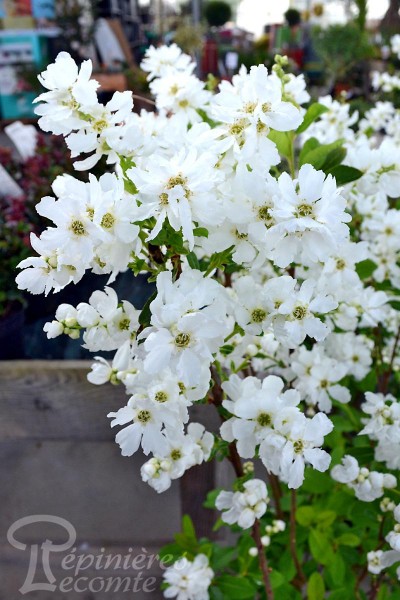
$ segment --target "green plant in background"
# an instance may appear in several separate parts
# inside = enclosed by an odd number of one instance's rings
[[[222,0],[210,0],[205,6],[204,15],[209,25],[217,27],[223,26],[226,22],[230,20],[232,15],[232,10],[229,4],[228,4]]]
[[[373,49],[365,32],[360,29],[360,27],[353,23],[348,23],[344,25],[338,24],[332,25],[325,29],[318,27],[313,28],[312,33],[312,41],[316,52],[323,65],[330,88],[338,81],[343,80],[357,64],[373,56]]]
[[[174,37],[174,42],[185,52],[192,55],[201,50],[203,43],[203,29],[199,26],[195,26],[187,22],[183,22],[183,23],[179,25],[175,32]]]
[[[300,12],[296,9],[290,9],[287,10],[284,14],[285,19],[289,27],[294,27],[300,24],[301,20],[301,16]]]

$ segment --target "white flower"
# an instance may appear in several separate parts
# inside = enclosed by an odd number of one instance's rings
[[[291,368],[297,376],[294,385],[299,391],[309,404],[318,405],[319,409],[325,412],[330,412],[332,407],[332,399],[336,400],[342,403],[348,403],[350,400],[350,393],[348,389],[338,383],[347,373],[347,368],[345,364],[340,364],[339,362],[324,355],[322,349],[318,346],[314,346],[312,350],[308,351],[303,346],[299,349],[291,363]]]
[[[155,373],[168,366],[177,373],[185,385],[190,386],[198,384],[207,374],[208,366],[212,361],[215,353],[232,327],[226,317],[225,300],[225,289],[215,281],[203,277],[201,271],[186,269],[178,280],[173,283],[171,273],[165,272],[160,274],[157,279],[158,296],[150,305],[152,314],[151,323],[153,327],[144,330],[141,336],[146,338],[144,347],[147,354],[144,363],[145,370],[149,373]]]
[[[254,377],[248,377],[241,379],[236,375],[231,375],[228,381],[222,384],[223,389],[232,400],[224,400],[223,405],[233,416],[221,426],[220,430],[222,438],[230,442],[237,440],[238,453],[244,458],[253,458],[256,446],[262,442],[269,434],[273,427],[274,421],[284,408],[298,413],[296,406],[300,403],[300,394],[292,389],[282,394],[284,383],[278,376],[268,376],[262,382]]]
[[[206,153],[199,156],[194,148],[188,151],[183,149],[172,157],[154,156],[146,162],[145,168],[135,167],[128,170],[127,174],[139,191],[137,198],[141,204],[137,211],[137,221],[143,220],[152,217],[156,217],[156,224],[147,239],[153,240],[160,231],[166,218],[175,231],[182,230],[183,238],[188,241],[191,250],[194,244],[194,235],[193,230],[198,224],[205,227],[222,222],[223,217],[219,204],[215,200],[214,188],[219,176],[214,168],[214,156]]]
[[[334,178],[330,175],[326,176],[324,172],[315,170],[313,166],[306,164],[301,167],[297,180],[292,180],[288,173],[283,173],[278,180],[281,196],[276,202],[271,212],[276,222],[267,232],[267,242],[269,249],[269,255],[278,266],[286,267],[293,262],[302,260],[306,263],[325,262],[330,256],[348,236],[348,227],[344,224],[352,219],[345,211],[346,202],[337,188]]]
[[[146,72],[149,73],[148,78],[150,80],[156,77],[162,77],[172,68],[180,72],[191,73],[195,67],[195,63],[193,63],[190,56],[183,53],[179,47],[174,43],[169,46],[162,46],[158,48],[151,46],[146,50],[145,56],[140,65],[141,69]]]
[[[115,92],[110,101],[104,106],[99,103],[87,109],[86,119],[81,125],[78,132],[72,133],[65,139],[73,158],[83,153],[94,153],[83,160],[74,162],[76,170],[87,170],[96,165],[103,155],[107,155],[107,162],[112,164],[119,160],[117,153],[121,135],[129,135],[129,129],[120,126],[131,116],[133,106],[132,92]]]
[[[120,447],[122,456],[130,456],[136,452],[141,444],[144,454],[148,454],[152,452],[158,455],[162,455],[167,449],[167,441],[161,431],[163,426],[162,418],[166,415],[155,408],[148,400],[132,397],[129,401],[127,406],[123,407],[116,412],[111,412],[107,416],[113,419],[110,426],[131,424],[118,432],[116,436],[116,441]]]
[[[375,551],[371,551],[367,553],[368,567],[368,571],[376,575],[380,573],[383,569],[383,565],[381,563],[383,552],[382,550],[379,550]]]
[[[298,128],[302,120],[301,112],[291,103],[282,101],[282,85],[278,78],[269,74],[264,65],[252,66],[248,74],[243,66],[238,74],[233,77],[232,84],[226,81],[221,82],[219,93],[215,96],[211,112],[212,117],[224,124],[221,128],[221,132],[229,139],[234,151],[252,164],[257,160],[257,154],[261,153],[266,167],[279,163],[279,157],[275,145],[268,137],[270,128],[280,131],[287,131]]]
[[[96,385],[101,385],[109,381],[113,384],[117,384],[121,382],[125,372],[126,372],[130,369],[132,361],[132,348],[129,340],[125,341],[114,355],[111,366],[103,357],[95,356],[96,362],[91,365],[91,372],[86,376],[89,382]]]
[[[67,135],[71,130],[80,128],[83,122],[78,112],[85,113],[87,108],[97,104],[97,98],[96,91],[99,85],[96,81],[91,80],[92,64],[90,60],[84,61],[79,69],[75,62],[67,52],[60,52],[54,63],[49,65],[46,70],[39,75],[39,82],[50,91],[40,94],[34,102],[42,102],[35,109],[36,114],[40,115],[39,126],[45,131],[49,131],[53,133]]]
[[[302,284],[299,291],[295,292],[280,305],[277,311],[277,316],[273,319],[274,333],[279,340],[291,346],[296,346],[301,344],[307,335],[317,341],[321,341],[325,339],[330,331],[327,325],[322,322],[316,315],[327,313],[335,309],[338,303],[330,296],[319,294],[315,292],[316,285],[314,281],[310,280],[306,280]]]
[[[229,524],[237,523],[242,529],[247,529],[253,526],[254,522],[265,514],[269,499],[266,485],[262,480],[256,479],[247,481],[243,485],[243,491],[233,492],[221,491],[216,500],[216,506],[218,510],[223,510],[221,517],[223,521]]]
[[[192,123],[203,121],[198,111],[200,109],[204,110],[212,96],[211,92],[204,89],[204,83],[193,75],[187,72],[178,71],[171,69],[164,74],[162,78],[156,79],[150,83],[150,89],[156,100],[156,105],[159,110],[164,110],[173,112],[180,121],[186,125]]]
[[[396,478],[390,474],[384,474],[374,471],[369,471],[366,467],[360,468],[356,459],[349,455],[345,455],[342,460],[342,464],[334,466],[331,472],[332,478],[341,483],[344,483],[354,490],[357,498],[366,502],[370,502],[384,495],[384,488],[394,488],[397,484]]]
[[[309,463],[317,470],[323,472],[328,469],[331,459],[329,455],[319,447],[323,444],[324,436],[331,432],[333,428],[333,424],[323,413],[319,413],[311,419],[307,419],[301,412],[282,410],[277,416],[274,422],[274,431],[267,436],[260,446],[260,458],[267,469],[277,475],[288,484],[288,488],[298,488],[303,484],[305,464]]]
[[[214,574],[212,570],[209,566],[208,558],[203,554],[198,554],[193,561],[189,561],[186,557],[181,558],[175,562],[172,566],[166,569],[163,577],[168,586],[163,593],[165,598],[177,598],[177,600],[209,600],[208,588],[210,587]]]

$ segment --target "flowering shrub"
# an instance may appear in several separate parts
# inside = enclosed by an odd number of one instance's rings
[[[49,338],[63,334],[80,338],[90,351],[116,350],[112,362],[97,357],[88,378],[94,384],[124,384],[130,400],[116,412],[109,414],[123,456],[130,456],[140,449],[149,457],[140,470],[143,480],[161,494],[190,467],[212,459],[229,459],[237,476],[230,490],[211,490],[205,504],[222,512],[216,527],[228,526],[239,536],[233,548],[197,538],[190,518],[184,517],[182,533],[162,552],[172,563],[165,575],[164,596],[181,600],[260,598],[299,599],[349,599],[397,598],[400,572],[399,494],[395,472],[400,468],[399,317],[400,152],[395,129],[388,127],[382,143],[375,132],[382,130],[376,107],[359,124],[347,105],[325,98],[302,109],[310,100],[302,77],[284,74],[285,58],[278,57],[271,73],[262,65],[241,72],[213,93],[196,77],[191,59],[174,46],[149,50],[141,66],[147,73],[159,113],[133,114],[131,93],[116,93],[106,107],[98,104],[89,61],[79,68],[65,52],[40,77],[47,91],[38,98],[41,127],[65,136],[80,169],[90,168],[104,155],[116,171],[84,183],[64,174],[53,182],[54,197],[43,197],[36,210],[53,223],[31,243],[39,255],[23,261],[17,284],[33,293],[54,292],[82,278],[87,270],[108,275],[111,282],[120,272],[147,273],[157,288],[141,312],[107,286],[77,306],[60,304],[53,321],[44,327]],[[218,432],[207,432],[202,424],[190,422],[191,406],[196,403],[218,412],[222,422]]]

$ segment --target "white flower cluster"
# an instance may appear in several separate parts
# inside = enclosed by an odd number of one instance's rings
[[[395,564],[400,562],[400,505],[398,505],[393,508],[394,525],[392,530],[386,535],[385,539],[392,549],[386,551],[379,549],[375,551],[371,551],[367,554],[368,562],[368,571],[373,574],[379,574],[386,568],[388,568]],[[398,579],[400,580],[400,565],[396,571]]]
[[[89,303],[80,303],[76,308],[68,304],[61,304],[56,311],[55,320],[45,324],[44,328],[48,338],[54,338],[65,333],[74,339],[79,338],[81,330],[84,330],[83,337],[84,347],[93,352],[101,350],[117,350],[126,341],[135,339],[139,325],[138,318],[140,313],[128,301],[124,301],[119,305],[117,294],[112,288],[106,287],[104,292],[98,290],[94,292],[89,299]]]
[[[381,90],[386,93],[391,93],[396,91],[400,89],[400,76],[397,74],[392,75],[386,72],[373,71],[372,74],[372,86],[374,90]]]
[[[88,268],[98,274],[110,274],[109,282],[113,281],[118,273],[126,270],[132,253],[140,254],[141,242],[138,236],[140,228],[133,223],[136,213],[134,201],[124,192],[123,181],[113,174],[107,173],[98,180],[91,175],[88,184],[67,175],[57,177],[52,186],[57,199],[50,197],[43,198],[36,208],[37,212],[54,223],[54,227],[48,227],[38,239],[33,233],[31,239],[32,246],[41,256],[29,258],[21,262],[19,266],[25,269],[17,276],[18,286],[35,294],[47,293],[53,289],[57,292],[71,282],[77,283]]]
[[[392,395],[375,394],[367,391],[366,396],[366,401],[362,406],[363,412],[369,415],[369,419],[363,419],[364,427],[360,434],[366,434],[371,440],[378,441],[375,450],[375,457],[377,461],[384,462],[389,469],[400,469],[400,404]]]
[[[283,391],[284,381],[277,376],[267,376],[262,382],[253,376],[241,379],[236,375],[231,375],[228,382],[223,383],[222,387],[231,400],[224,400],[223,405],[233,416],[221,426],[221,437],[229,442],[237,441],[238,454],[244,458],[252,458],[255,454],[256,447],[259,447],[259,455],[266,468],[288,484],[289,488],[298,488],[303,482],[306,461],[319,471],[327,470],[330,463],[330,456],[320,448],[326,435],[333,429],[333,424],[323,413],[319,413],[311,419],[307,418],[298,406],[302,397],[296,390]]]
[[[53,184],[55,198],[42,198],[37,211],[54,223],[31,241],[38,256],[22,261],[17,285],[34,293],[57,291],[80,280],[87,270],[109,275],[109,284],[125,269],[151,274],[158,288],[142,313],[107,287],[76,307],[63,303],[45,329],[49,338],[62,334],[80,337],[90,351],[116,350],[113,359],[97,358],[88,377],[93,384],[123,383],[130,400],[110,417],[112,426],[122,426],[115,439],[126,457],[140,449],[149,456],[141,471],[142,478],[160,493],[189,468],[210,458],[216,438],[199,424],[189,422],[190,406],[196,402],[215,402],[214,389],[219,389],[218,407],[224,420],[219,433],[225,442],[236,444],[241,459],[260,457],[267,470],[294,489],[302,485],[306,464],[322,472],[329,468],[330,457],[321,447],[334,426],[326,414],[351,401],[348,381],[361,381],[369,374],[376,351],[373,332],[385,327],[380,350],[383,358],[399,369],[396,334],[400,319],[390,302],[394,299],[387,282],[400,289],[400,215],[392,199],[400,197],[400,113],[389,103],[376,104],[356,128],[358,117],[346,103],[322,97],[319,120],[295,133],[309,114],[300,106],[309,100],[303,77],[285,76],[279,64],[270,72],[262,65],[240,70],[231,83],[224,81],[213,94],[194,74],[194,62],[175,45],[149,49],[143,62],[158,111],[134,113],[131,93],[117,93],[106,106],[99,105],[89,61],[79,69],[70,56],[62,52],[40,77],[48,91],[38,97],[40,124],[45,130],[64,135],[74,156],[90,155],[75,164],[78,169],[91,168],[103,155],[115,171],[84,183],[70,176],[59,176]],[[375,457],[390,469],[399,468],[400,425],[395,400],[369,395],[363,409],[371,416],[362,432],[378,442]],[[264,482],[254,478],[245,483],[241,492],[223,492],[218,501],[225,521],[248,527],[265,512],[268,496]],[[359,498],[370,501],[395,484],[393,475],[367,470],[347,455],[343,465],[334,466],[332,476],[353,488]],[[204,559],[185,562],[181,574],[175,565],[169,573],[168,597],[205,599],[212,576]],[[358,179],[339,188],[330,168],[317,158],[322,144],[343,157],[344,172],[358,175]],[[283,147],[301,141],[282,161]],[[372,263],[371,275],[361,275],[366,263]],[[383,143],[375,134],[386,131]]]
[[[209,596],[208,589],[214,576],[214,571],[210,568],[207,556],[203,554],[198,554],[192,561],[184,557],[180,558],[170,567],[165,570],[164,577],[164,581],[168,586],[164,591],[164,598],[177,598],[177,600],[209,600]]]
[[[357,498],[365,502],[371,502],[378,498],[383,497],[385,489],[391,489],[396,487],[397,481],[395,477],[391,474],[385,473],[380,473],[376,471],[370,471],[364,467],[360,468],[357,459],[349,455],[345,455],[342,460],[342,464],[334,466],[331,472],[332,478],[339,482],[347,484],[350,488],[354,490]]]
[[[216,499],[216,508],[222,511],[222,519],[225,523],[232,524],[237,523],[242,529],[247,529],[253,526],[255,521],[264,515],[266,511],[269,499],[266,484],[261,480],[257,479],[253,479],[243,483],[243,490],[234,492],[221,491]]]

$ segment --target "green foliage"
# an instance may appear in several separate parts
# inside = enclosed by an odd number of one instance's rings
[[[364,60],[372,56],[372,48],[370,44],[366,33],[353,23],[348,23],[343,25],[339,24],[331,25],[325,29],[319,28],[314,28],[312,32],[312,38],[314,47],[316,52],[323,64],[325,71],[336,79],[344,78],[348,74],[352,67],[360,61]]]
[[[325,586],[323,578],[319,572],[314,572],[311,576],[308,582],[307,589],[307,596],[308,600],[323,600],[325,596]]]
[[[284,15],[285,19],[290,28],[291,27],[292,27],[300,24],[301,20],[301,14],[297,9],[291,8],[284,13]]]
[[[222,0],[211,0],[205,5],[204,14],[207,21],[210,26],[220,27],[230,20],[232,15],[232,11],[230,5]]]
[[[328,111],[328,108],[325,106],[316,102],[311,105],[307,110],[304,116],[303,122],[298,128],[295,133],[300,134],[307,130],[310,125],[315,121],[324,113]]]

